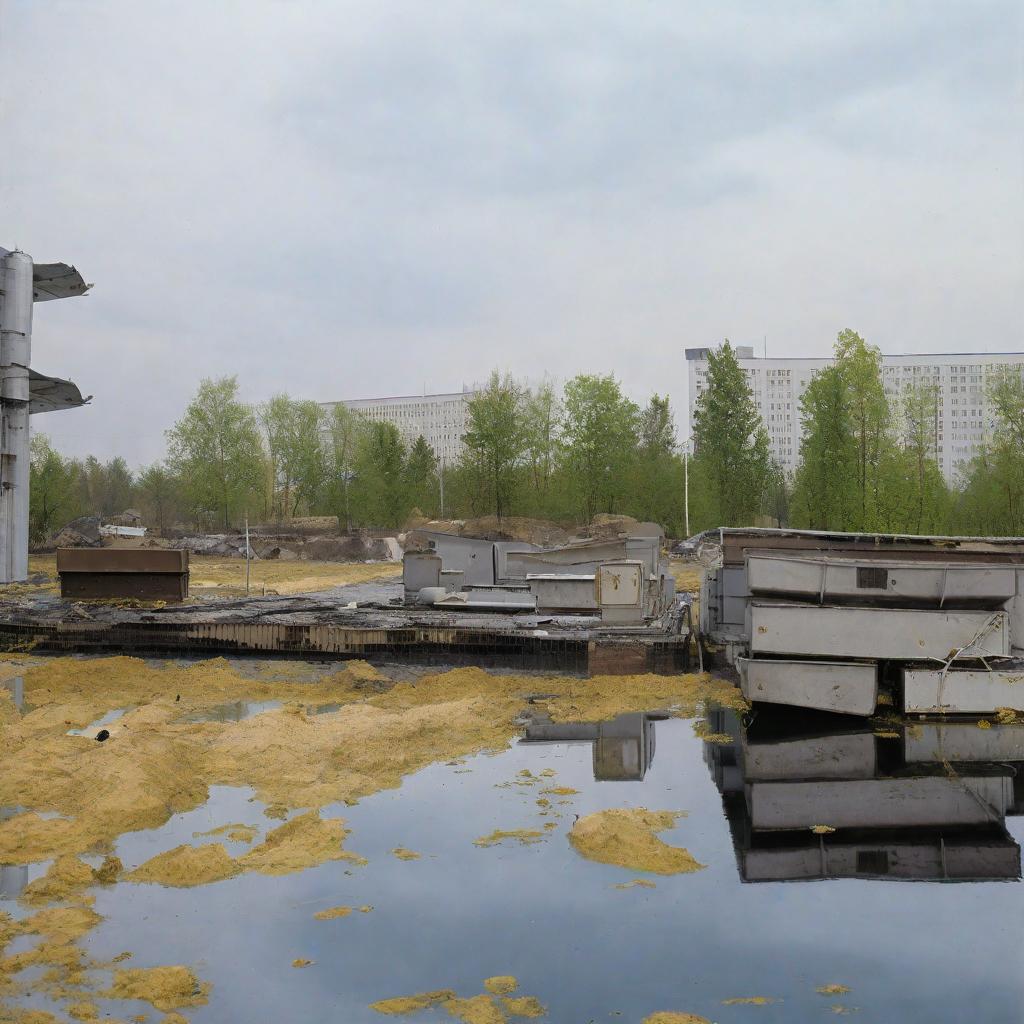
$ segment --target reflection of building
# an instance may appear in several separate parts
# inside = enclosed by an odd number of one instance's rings
[[[28,865],[0,865],[0,900],[10,900],[18,898],[24,890],[28,883]],[[13,817],[22,812],[22,807],[0,807],[0,821]]]
[[[521,743],[591,743],[592,749],[594,779],[601,781],[642,781],[653,760],[655,749],[654,721],[661,716],[654,716],[644,713],[632,713],[619,716],[609,721],[593,723],[554,723],[549,720],[537,720],[527,725]]]
[[[972,723],[916,724],[877,734],[864,726],[838,729],[819,718],[760,715],[746,731],[730,712],[716,711],[709,715],[712,731],[733,735],[733,744],[706,744],[705,757],[720,792],[732,832],[741,877],[744,882],[849,877],[948,880],[1017,879],[1021,874],[1020,847],[1005,829],[1005,816],[1024,812],[1024,792],[1019,781],[1024,767],[1024,730],[1009,727],[980,730]]]

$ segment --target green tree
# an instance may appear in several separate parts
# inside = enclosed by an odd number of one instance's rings
[[[749,525],[762,510],[772,465],[768,437],[745,377],[730,343],[727,339],[722,346],[708,355],[707,387],[696,402],[693,427],[694,459],[700,477],[709,490],[708,505],[714,512],[716,525],[734,526]]]
[[[533,507],[543,509],[547,501],[550,484],[555,471],[558,452],[558,426],[562,411],[554,385],[546,378],[541,384],[527,393],[524,400],[523,415],[525,423],[525,445]]]
[[[622,497],[628,490],[638,443],[639,408],[623,395],[615,376],[578,375],[565,385],[563,402],[564,412],[561,430],[562,454],[579,510],[587,522],[598,512],[616,512]]]
[[[162,536],[173,521],[180,509],[180,497],[181,483],[164,464],[156,463],[140,471],[137,481],[137,491],[146,521]]]
[[[677,444],[675,424],[668,396],[661,397],[655,392],[641,413],[639,421],[639,446],[641,453],[647,456],[666,455],[674,452]]]
[[[464,436],[464,443],[469,459],[480,467],[492,508],[499,520],[508,513],[517,484],[517,473],[528,444],[524,412],[525,389],[507,374],[503,378],[496,370],[491,376],[486,387],[479,391],[468,403],[469,428]]]
[[[410,503],[432,518],[438,514],[436,503],[439,494],[437,473],[438,469],[438,459],[433,449],[421,434],[409,450],[405,468],[406,485],[408,489]]]
[[[879,503],[879,468],[891,444],[890,413],[882,382],[881,353],[877,347],[869,345],[860,335],[848,328],[838,334],[835,349],[835,358],[846,388],[850,422],[855,446],[857,488],[859,503],[859,516],[854,528],[861,530],[877,528],[876,509]]]
[[[360,437],[356,456],[353,493],[354,503],[364,524],[380,527],[397,527],[405,520],[411,507],[405,478],[406,450],[397,428],[389,422],[369,422]]]
[[[197,517],[214,510],[226,530],[244,512],[248,504],[260,495],[265,461],[257,422],[251,408],[239,400],[237,378],[225,377],[218,379],[204,379],[181,419],[166,434],[168,441],[168,465],[183,482],[185,495],[191,510]]]
[[[31,541],[38,543],[46,540],[60,527],[83,513],[78,492],[75,465],[53,449],[46,435],[36,434],[31,439],[29,531]]]
[[[841,368],[833,365],[815,373],[800,399],[803,433],[800,449],[800,461],[795,478],[792,511],[794,525],[822,530],[846,530],[855,515],[858,502],[857,471],[857,454],[845,380]]]
[[[366,421],[340,402],[336,403],[327,418],[327,451],[328,477],[326,491],[329,506],[350,531],[352,523],[351,492],[354,477],[356,460],[361,438],[366,428]]]

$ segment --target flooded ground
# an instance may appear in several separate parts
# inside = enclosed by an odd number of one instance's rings
[[[398,685],[372,668],[256,662],[157,665],[128,659],[37,659],[3,664],[0,818],[0,944],[0,1021],[132,1020],[216,1022],[462,1020],[476,1024],[537,1017],[558,1022],[814,1021],[848,1013],[863,1021],[1020,1021],[1024,898],[1019,884],[1024,726],[869,722],[744,714],[729,686],[694,677],[597,679],[488,675],[478,670],[406,675]]]

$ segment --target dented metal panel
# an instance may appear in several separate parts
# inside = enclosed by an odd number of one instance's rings
[[[865,716],[873,713],[878,701],[877,666],[873,663],[778,660],[737,659],[737,667],[740,673],[742,691],[747,700]]]

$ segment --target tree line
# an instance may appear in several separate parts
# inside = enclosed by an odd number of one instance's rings
[[[452,518],[521,515],[576,525],[602,511],[660,522],[673,537],[717,526],[780,525],[830,530],[1011,535],[1024,534],[1024,383],[1018,373],[991,378],[987,392],[998,426],[954,486],[946,484],[936,459],[938,393],[933,385],[910,386],[892,401],[884,389],[880,351],[850,329],[838,334],[832,364],[814,374],[800,402],[801,437],[797,472],[789,476],[773,461],[766,427],[732,345],[727,341],[708,355],[707,386],[695,404],[690,458],[682,451],[669,399],[654,393],[642,408],[626,396],[614,376],[581,374],[559,388],[547,379],[533,386],[497,371],[468,401],[468,425],[459,462],[443,466],[423,436],[407,445],[395,425],[368,420],[338,403],[329,412],[315,402],[280,394],[257,406],[241,401],[236,377],[204,380],[179,420],[166,433],[166,458],[134,473],[123,460],[69,459],[54,450],[43,434],[32,441],[31,532],[40,541],[78,514],[109,516],[134,505],[158,532],[176,525],[207,531],[237,527],[243,519],[282,521],[301,515],[334,515],[347,527],[399,528],[414,514]]]
[[[460,460],[444,466],[422,435],[407,445],[394,424],[369,420],[338,403],[328,411],[315,402],[280,394],[256,406],[240,400],[237,378],[204,379],[180,419],[166,433],[166,458],[133,474],[124,460],[71,459],[58,453],[43,434],[32,441],[31,532],[36,541],[44,540],[68,521],[83,514],[109,516],[135,506],[154,529],[163,532],[176,525],[207,532],[237,527],[244,517],[269,523],[303,515],[334,515],[346,527],[400,528],[413,514],[452,518],[521,515],[565,521],[588,521],[598,510],[657,520],[679,533],[683,523],[683,468],[669,399],[655,394],[643,409],[626,397],[613,376],[580,375],[558,390],[549,380],[533,387],[497,372],[468,401],[468,427]]]
[[[823,530],[959,535],[1020,535],[1024,530],[1024,383],[1018,370],[991,376],[985,388],[996,425],[974,459],[958,467],[956,483],[946,482],[936,456],[941,439],[938,388],[934,383],[909,384],[892,400],[885,390],[880,350],[849,329],[839,332],[830,365],[814,374],[801,398],[799,462],[795,473],[788,478],[771,458],[768,433],[734,351],[728,341],[708,356],[708,386],[695,405],[691,492],[696,494],[696,527],[768,523]]]

